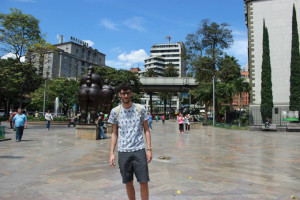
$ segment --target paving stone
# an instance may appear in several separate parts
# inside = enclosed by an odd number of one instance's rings
[[[300,200],[300,134],[296,132],[276,132],[272,133],[204,127],[200,129],[194,129],[182,135],[178,134],[178,125],[174,122],[166,121],[165,125],[159,123],[153,123],[152,137],[153,159],[149,165],[150,177],[149,187],[151,200],[184,200],[188,199],[195,200],[228,200],[254,200],[258,199],[269,200],[283,200],[290,199],[291,195]],[[114,200],[127,199],[125,185],[122,184],[118,164],[115,168],[109,167],[110,139],[93,141],[76,139],[75,129],[60,125],[54,126],[47,132],[44,126],[32,125],[24,131],[24,141],[16,143],[14,139],[14,134],[8,127],[9,123],[3,123],[8,131],[7,135],[13,139],[0,143],[0,199],[8,200],[39,199],[82,199],[91,200],[95,199]],[[135,182],[137,200],[141,198],[139,184]],[[168,156],[170,160],[160,160],[159,156]],[[181,190],[181,195],[175,192]]]

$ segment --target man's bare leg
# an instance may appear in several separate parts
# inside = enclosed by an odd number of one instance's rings
[[[148,200],[149,198],[149,194],[148,183],[146,182],[144,183],[140,183],[141,191],[141,199],[144,200]]]
[[[135,200],[135,190],[133,184],[133,179],[132,181],[126,184],[126,186],[128,197],[129,200]]]

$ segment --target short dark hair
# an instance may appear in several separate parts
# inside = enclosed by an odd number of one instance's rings
[[[128,90],[132,91],[132,87],[131,87],[130,83],[123,82],[123,84],[122,82],[118,89],[118,93],[119,92],[122,90]]]

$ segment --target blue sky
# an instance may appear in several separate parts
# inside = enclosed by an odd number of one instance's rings
[[[230,27],[233,32],[234,44],[226,53],[234,56],[238,59],[241,66],[245,66],[247,62],[247,29],[245,24],[244,9],[244,0],[132,0],[25,0],[0,0],[1,4],[0,13],[10,13],[9,7],[17,8],[22,10],[24,14],[30,14],[40,20],[40,27],[42,32],[47,34],[46,40],[53,44],[58,43],[58,35],[63,35],[65,42],[70,40],[71,36],[87,41],[95,48],[106,55],[106,65],[117,68],[122,68],[126,69],[139,66],[143,70],[143,60],[150,55],[151,46],[158,43],[167,43],[165,38],[168,34],[172,36],[172,42],[185,41],[186,34],[195,32],[199,24],[202,20],[207,18],[218,23],[226,22],[231,25]]]

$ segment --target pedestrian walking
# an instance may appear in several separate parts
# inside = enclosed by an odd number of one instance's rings
[[[104,131],[103,127],[104,121],[104,117],[102,112],[100,112],[97,122],[97,128],[99,129],[100,135],[100,139],[104,139]]]
[[[16,142],[20,142],[22,139],[24,128],[25,127],[27,127],[27,119],[26,115],[22,113],[22,109],[20,108],[19,108],[17,113],[12,120],[13,124],[14,129],[15,127],[16,133]]]
[[[190,130],[190,126],[189,117],[187,113],[185,117],[184,116],[185,130],[188,131]]]
[[[118,141],[118,161],[120,170],[122,177],[122,181],[126,186],[127,194],[129,199],[135,199],[135,191],[133,183],[133,175],[135,174],[137,180],[140,184],[141,192],[140,192],[142,200],[149,200],[149,194],[148,184],[149,180],[148,163],[152,160],[151,137],[148,122],[149,117],[148,116],[145,107],[139,104],[132,103],[131,98],[133,94],[131,86],[129,83],[122,83],[119,88],[119,92],[118,94],[122,101],[121,105],[114,108],[111,112],[108,122],[112,124],[113,129],[111,139],[110,165],[115,168],[115,160],[114,153],[115,147]],[[146,151],[142,132],[144,129],[147,147]]]
[[[162,114],[161,118],[163,125],[165,121],[165,116],[163,115]]]
[[[177,116],[177,122],[178,120],[180,134],[183,134],[184,130],[184,123],[183,125],[184,121],[184,118],[182,114],[179,114],[178,118]]]
[[[148,118],[149,128],[152,129],[152,117],[151,113],[148,113]]]
[[[10,115],[9,120],[11,129],[14,129],[13,122],[14,121],[12,121],[14,117],[17,113],[18,112],[12,112]]]
[[[50,128],[50,121],[53,120],[53,117],[51,113],[50,114],[50,110],[48,110],[48,111],[45,115],[46,125],[48,132]]]

